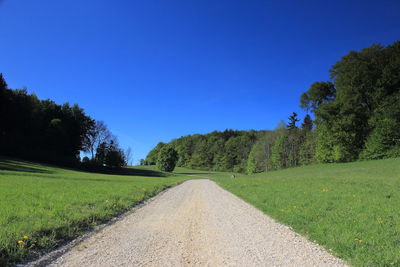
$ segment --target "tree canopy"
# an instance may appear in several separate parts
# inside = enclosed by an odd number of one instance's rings
[[[81,151],[89,152],[93,161],[98,156],[94,154],[102,144],[106,146],[110,147],[110,141],[114,140],[113,150],[118,152],[120,159],[124,157],[123,153],[116,145],[116,140],[103,122],[96,121],[86,114],[83,109],[76,104],[72,105],[68,103],[60,105],[51,100],[39,100],[35,94],[28,94],[27,89],[19,89],[13,90],[9,88],[2,74],[0,72],[0,155],[10,156],[76,167],[80,165],[80,155]],[[110,160],[110,166],[114,166],[116,156],[113,156],[113,160]]]
[[[312,83],[309,89],[300,96],[300,107],[313,114],[314,120],[308,113],[304,118],[300,128],[296,124],[300,121],[296,112],[292,113],[286,124],[282,124],[273,131],[244,131],[226,130],[222,132],[217,131],[203,135],[191,135],[172,140],[169,144],[178,152],[178,166],[193,168],[227,171],[237,171],[251,173],[310,164],[317,162],[342,162],[360,159],[373,159],[400,156],[400,40],[388,46],[373,45],[360,51],[351,51],[330,68],[330,81],[319,81]],[[157,153],[165,144],[161,143],[148,154],[147,163],[154,164]]]

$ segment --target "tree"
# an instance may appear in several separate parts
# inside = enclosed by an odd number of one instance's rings
[[[300,102],[300,107],[308,111],[310,110],[313,112],[318,109],[320,105],[324,103],[328,103],[334,100],[336,94],[336,90],[334,84],[328,81],[329,82],[316,82],[312,84],[309,90],[301,95]]]
[[[303,131],[308,132],[312,130],[313,128],[313,121],[310,116],[310,115],[307,114],[304,118],[302,125],[302,127]]]
[[[397,126],[400,121],[400,117],[393,116],[399,108],[400,101],[397,96],[400,91],[400,42],[398,41],[392,45],[385,47],[378,45],[373,45],[360,51],[351,51],[333,66],[330,70],[332,82],[319,82],[312,84],[311,88],[301,96],[300,103],[302,108],[315,112],[317,131],[316,158],[321,162],[339,162],[352,161],[361,157],[366,158],[385,157],[396,154],[393,150],[397,143],[389,140],[398,134]]]
[[[96,151],[95,160],[101,164],[101,165],[105,164],[105,161],[107,153],[108,145],[106,142],[102,142],[97,148]]]
[[[0,91],[3,91],[7,89],[8,87],[8,86],[4,78],[2,73],[0,73]]]
[[[151,150],[148,154],[146,158],[146,161],[148,165],[156,165],[158,157],[158,155],[160,151],[165,145],[165,143],[161,142],[159,142],[156,146],[156,147]]]
[[[269,169],[274,170],[280,169],[288,167],[287,164],[287,154],[285,150],[287,146],[287,134],[286,132],[282,132],[278,138],[276,140],[271,148],[271,163]]]
[[[315,157],[316,143],[315,132],[313,131],[307,131],[304,137],[304,140],[300,147],[299,152],[299,164],[302,165],[309,165],[315,162]],[[303,128],[306,129],[308,128]]]
[[[83,144],[83,150],[87,152],[90,152],[93,160],[95,157],[94,153],[100,145],[101,144],[105,142],[109,142],[112,136],[111,132],[108,129],[106,125],[103,121],[93,121],[93,119],[90,123],[90,128],[86,135],[85,136]]]
[[[111,150],[107,151],[107,153],[105,159],[105,164],[107,167],[114,168],[120,168],[125,165],[126,165],[126,162],[124,154],[122,150],[117,148],[111,148]]]
[[[176,165],[178,158],[178,154],[175,149],[174,149],[169,145],[165,145],[167,146],[162,147],[158,154],[157,164],[156,164],[159,169],[163,171],[169,172],[173,171]]]
[[[128,165],[132,165],[132,151],[131,147],[128,147],[125,151],[124,155],[125,153],[126,164]]]
[[[289,122],[287,126],[287,129],[291,130],[296,129],[297,129],[296,123],[300,120],[296,117],[299,115],[295,112],[293,112],[291,116],[287,119],[289,119]]]

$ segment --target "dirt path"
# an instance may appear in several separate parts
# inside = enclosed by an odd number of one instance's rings
[[[346,266],[343,262],[335,258],[319,247],[291,231],[288,227],[278,224],[253,207],[218,186],[214,182],[207,180],[191,180],[171,189],[157,197],[153,201],[116,223],[107,227],[67,253],[54,262],[51,266]]]

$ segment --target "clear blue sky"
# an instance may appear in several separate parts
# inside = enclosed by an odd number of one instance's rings
[[[78,103],[93,118],[104,121],[118,137],[122,147],[133,147],[135,161],[145,156],[150,149],[160,141],[167,141],[187,134],[204,133],[228,128],[239,129],[273,129],[281,119],[286,120],[293,110],[304,116],[299,107],[299,96],[313,81],[329,79],[328,69],[351,49],[358,50],[373,43],[390,44],[400,38],[400,0],[361,1],[278,1],[160,0],[116,0],[112,1],[90,0],[0,0],[0,69],[12,89],[26,87],[43,99],[50,98],[59,103]]]

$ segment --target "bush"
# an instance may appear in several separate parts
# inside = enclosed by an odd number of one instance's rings
[[[157,161],[156,165],[161,171],[172,172],[174,169],[176,165],[178,159],[178,155],[177,151],[167,144],[166,146],[162,147],[159,152]]]

